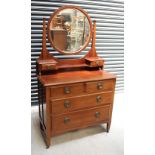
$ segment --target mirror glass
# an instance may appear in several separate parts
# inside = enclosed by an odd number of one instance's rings
[[[88,44],[90,37],[90,27],[89,22],[87,17],[84,13],[77,9],[67,8],[68,9],[64,9],[57,13],[50,21],[49,26],[49,30],[50,40],[52,40],[52,43],[55,48],[59,51],[66,54],[75,53],[79,52],[82,49]]]

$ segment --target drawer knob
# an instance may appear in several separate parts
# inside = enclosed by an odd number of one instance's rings
[[[99,61],[96,61],[96,65],[99,65]]]
[[[69,87],[65,87],[64,90],[64,91],[65,94],[69,94],[70,92],[70,88]]]
[[[101,102],[102,98],[101,96],[97,96],[96,99],[97,103]]]
[[[64,117],[64,122],[65,124],[69,122],[71,120],[67,117]]]
[[[51,65],[47,65],[47,69],[51,69]]]
[[[96,118],[99,118],[100,114],[100,112],[96,112],[95,115]]]
[[[99,89],[99,90],[103,88],[103,84],[102,83],[98,83],[97,85],[97,89]]]
[[[71,105],[69,100],[65,100],[64,102],[64,106],[65,108],[69,108]]]

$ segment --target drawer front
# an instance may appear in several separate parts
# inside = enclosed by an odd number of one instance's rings
[[[72,130],[76,129],[93,125],[99,123],[104,122],[108,122],[108,121],[110,118],[110,110],[111,106],[110,105],[106,105],[101,107],[80,111],[76,112],[62,115],[57,117],[53,117],[52,120],[52,131],[53,135],[61,133]]]
[[[69,112],[71,111],[80,109],[90,107],[98,106],[106,104],[108,104],[112,103],[113,97],[113,92],[111,91],[107,92],[94,94],[84,95],[85,96],[72,97],[64,99],[58,99],[52,100],[51,105],[52,103],[52,114],[55,115]]]
[[[89,82],[86,83],[86,89],[87,93],[99,92],[103,91],[112,90],[114,89],[114,81],[112,80],[105,80],[103,81]]]
[[[103,60],[98,60],[91,62],[90,65],[92,67],[103,66]]]
[[[62,98],[66,97],[75,96],[79,95],[84,94],[84,84],[82,83],[78,84],[68,85],[63,86],[53,87],[51,89],[51,97],[54,99],[58,98]]]
[[[57,68],[56,64],[41,64],[40,66],[39,64],[39,69],[42,70],[56,70]]]

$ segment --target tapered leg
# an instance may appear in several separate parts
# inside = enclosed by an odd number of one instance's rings
[[[46,148],[48,149],[50,147],[51,143],[51,137],[46,137]]]
[[[107,134],[109,132],[110,128],[111,122],[107,122]]]
[[[44,129],[41,123],[40,124],[40,130],[44,140],[46,147],[46,148],[50,148],[49,147],[51,143],[51,137],[48,137],[45,130]]]

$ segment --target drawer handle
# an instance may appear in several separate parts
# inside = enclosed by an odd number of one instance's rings
[[[51,69],[51,65],[47,65],[47,69]]]
[[[96,112],[95,115],[96,118],[99,118],[100,114],[100,112]]]
[[[101,96],[97,96],[96,99],[97,103],[101,102],[102,98]]]
[[[48,68],[46,69],[52,69],[52,65],[50,64],[43,65]]]
[[[64,102],[64,106],[65,108],[69,108],[71,105],[69,100],[65,100]]]
[[[69,122],[70,120],[67,116],[66,118],[65,116],[64,121],[65,124]]]
[[[102,83],[98,83],[97,85],[97,89],[99,89],[99,90],[103,88],[103,84]]]
[[[99,65],[99,61],[96,61],[96,65]]]
[[[70,92],[70,88],[69,87],[65,87],[64,90],[64,91],[65,94],[69,94]]]

